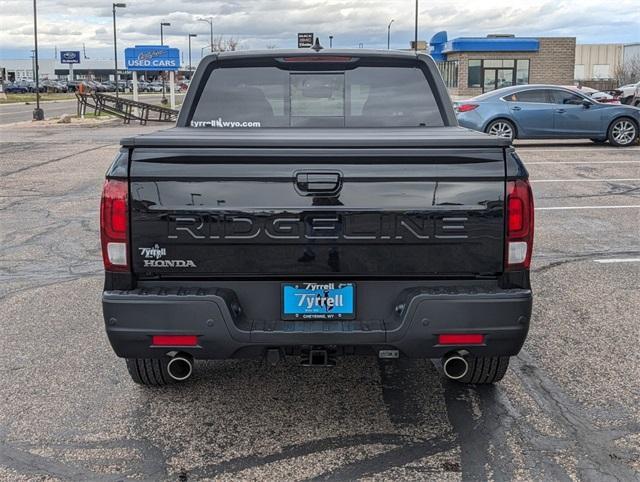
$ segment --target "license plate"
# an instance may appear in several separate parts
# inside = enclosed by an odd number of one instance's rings
[[[282,318],[286,320],[305,319],[311,320],[316,319],[324,320],[355,319],[355,283],[313,283],[294,283],[282,285]]]

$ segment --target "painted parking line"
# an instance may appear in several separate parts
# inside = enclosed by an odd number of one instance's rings
[[[593,260],[594,262],[603,264],[616,263],[631,263],[640,262],[640,258],[612,258],[610,259],[601,259]]]
[[[567,210],[578,210],[601,209],[640,209],[640,205],[619,205],[605,206],[599,205],[601,206],[569,206],[547,207],[536,207],[535,210],[538,211],[544,211]]]
[[[619,152],[632,151],[639,150],[640,148],[635,146],[631,147],[618,148],[612,147],[605,147],[583,148],[573,148],[569,146],[562,148],[546,148],[520,147],[516,145],[515,147],[517,152],[585,152],[589,152],[596,153],[594,152],[606,153]]]
[[[569,182],[621,182],[640,181],[640,178],[620,178],[598,179],[587,179],[581,178],[579,179],[556,179],[534,180],[530,180],[531,183],[546,183]]]

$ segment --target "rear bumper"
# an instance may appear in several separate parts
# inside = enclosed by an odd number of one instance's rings
[[[179,349],[198,359],[221,359],[263,356],[267,348],[288,348],[314,346],[334,347],[341,353],[361,353],[370,350],[373,354],[382,349],[397,349],[405,356],[416,358],[438,358],[455,349],[465,348],[474,356],[508,356],[517,354],[523,345],[528,331],[532,304],[532,292],[524,289],[493,289],[486,291],[469,288],[457,289],[412,288],[403,290],[396,298],[391,315],[379,320],[355,321],[266,321],[248,320],[234,290],[219,288],[156,287],[129,291],[104,291],[103,306],[106,329],[111,345],[118,356],[130,358],[159,358],[175,348],[152,346],[152,335],[198,335],[198,346]],[[467,347],[438,345],[438,335],[447,333],[482,333],[486,343]]]

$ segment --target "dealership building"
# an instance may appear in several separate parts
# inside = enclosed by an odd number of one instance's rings
[[[575,37],[518,37],[511,35],[490,35],[486,37],[463,37],[448,39],[447,32],[442,31],[434,35],[429,42],[429,52],[438,63],[450,93],[455,96],[472,96],[507,86],[523,84],[544,84],[571,85],[574,79],[576,42]]]

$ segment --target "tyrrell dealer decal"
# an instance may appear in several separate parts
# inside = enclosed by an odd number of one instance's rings
[[[142,257],[144,257],[144,267],[153,268],[195,268],[196,264],[191,260],[169,259],[160,259],[166,256],[166,248],[161,248],[157,243],[152,247],[142,247],[138,248]]]

